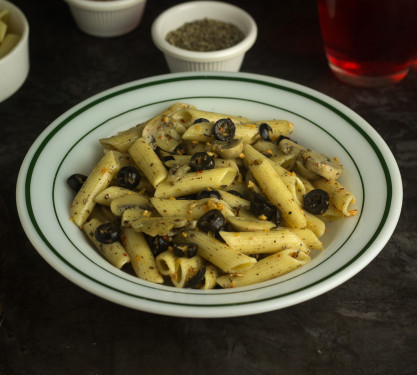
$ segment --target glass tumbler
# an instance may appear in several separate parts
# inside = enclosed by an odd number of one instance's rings
[[[318,9],[322,36],[326,55],[332,72],[342,81],[356,86],[373,87],[396,83],[402,80],[408,74],[416,43],[417,0],[318,0]]]

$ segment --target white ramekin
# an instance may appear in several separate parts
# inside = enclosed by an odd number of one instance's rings
[[[65,0],[67,3],[77,25],[81,30],[90,35],[100,37],[113,37],[123,35],[135,29],[139,24],[142,18],[147,0],[125,0],[103,1],[81,0]]]
[[[191,2],[183,3],[168,9],[158,16],[154,22],[151,29],[153,42],[163,53],[171,72],[196,71],[239,71],[245,54],[254,45],[257,35],[257,27],[255,22],[251,16],[245,11],[233,5],[222,2],[212,1],[193,1]],[[212,19],[233,24],[239,28],[245,35],[244,39],[236,45],[222,50],[210,52],[203,52],[191,51],[179,48],[172,45],[166,41],[166,35],[171,31],[181,27],[184,23],[199,20],[205,18]]]
[[[8,1],[0,0],[0,11],[5,9],[10,11],[10,17],[8,23],[9,27],[8,28],[9,32],[19,34],[21,37],[18,43],[7,55],[0,59],[0,103],[16,92],[22,85],[25,81],[28,75],[29,69],[29,25],[25,16],[21,10]]]

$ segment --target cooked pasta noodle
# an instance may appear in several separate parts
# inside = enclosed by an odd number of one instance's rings
[[[281,145],[277,143],[278,137],[291,135],[294,125],[286,120],[253,121],[243,116],[204,111],[185,103],[174,103],[170,107],[148,120],[118,134],[99,140],[105,152],[76,195],[70,209],[71,218],[83,231],[104,258],[117,268],[125,268],[129,262],[134,273],[145,281],[181,288],[193,287],[203,289],[240,287],[273,279],[292,271],[308,263],[315,252],[324,250],[321,239],[326,233],[327,221],[342,219],[356,214],[354,194],[334,178],[339,178],[343,168],[336,158],[330,158],[288,140]]]

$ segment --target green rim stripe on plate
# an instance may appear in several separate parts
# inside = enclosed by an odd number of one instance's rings
[[[371,138],[351,119],[329,104],[313,96],[297,90],[276,84],[255,79],[236,77],[212,76],[189,76],[184,77],[164,79],[131,86],[103,96],[82,107],[57,125],[47,136],[36,151],[30,164],[28,170],[25,187],[25,195],[29,216],[37,232],[48,247],[64,262],[69,266],[89,279],[108,288],[118,291],[114,288],[90,277],[79,270],[69,263],[53,248],[40,229],[35,218],[30,200],[30,183],[37,160],[48,142],[52,139],[55,134],[69,122],[83,112],[99,103],[121,94],[150,86],[187,80],[223,80],[240,81],[268,86],[285,91],[291,92],[309,99],[327,108],[341,117],[359,132],[367,141],[375,152],[383,168],[387,184],[387,192],[388,198],[383,217],[379,225],[372,238],[364,248],[350,261],[332,274],[325,277],[317,281],[314,285],[319,283],[331,277],[347,267],[363,254],[379,234],[388,216],[392,197],[392,185],[389,173],[389,170],[381,153]],[[274,296],[261,300],[231,304],[232,305],[252,303],[258,303],[262,301],[279,298],[286,295],[295,293],[301,290],[312,287],[310,286],[278,296]],[[154,301],[154,300],[119,291],[134,297]],[[171,302],[155,300],[155,302],[166,304]],[[228,304],[210,305],[213,306],[227,306]],[[211,307],[203,304],[198,306]],[[194,304],[183,304],[188,306]]]

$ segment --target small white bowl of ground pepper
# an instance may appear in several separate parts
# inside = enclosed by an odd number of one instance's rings
[[[171,72],[196,71],[239,71],[246,52],[254,45],[257,35],[257,26],[252,17],[244,10],[228,3],[213,1],[192,1],[175,6],[165,11],[157,17],[152,26],[152,38],[154,43],[163,53]]]

